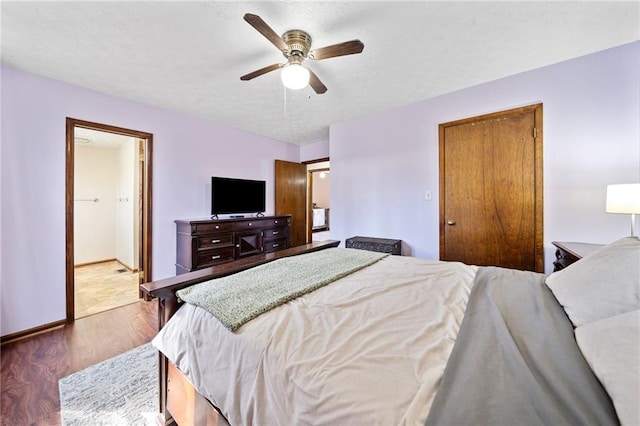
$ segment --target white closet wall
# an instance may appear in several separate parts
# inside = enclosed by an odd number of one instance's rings
[[[115,207],[118,155],[118,151],[114,149],[75,145],[74,192],[74,261],[75,265],[102,261],[115,258],[116,235]],[[97,202],[91,201],[97,198]]]
[[[118,177],[116,187],[115,218],[115,258],[121,263],[132,270],[138,269],[137,248],[137,235],[136,228],[137,216],[136,212],[137,200],[137,170],[136,163],[137,143],[133,139],[122,144],[118,150]]]
[[[137,225],[138,171],[136,165],[137,143],[131,138],[127,138],[119,147],[108,147],[76,145],[75,150],[74,239],[75,265],[115,259],[132,270],[138,269]]]

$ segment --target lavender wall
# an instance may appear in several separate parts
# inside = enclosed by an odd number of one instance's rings
[[[330,147],[329,140],[327,140],[300,146],[300,162],[315,160],[329,157],[330,153]]]
[[[205,217],[209,213],[210,191],[210,176],[215,175],[267,180],[267,212],[273,212],[273,176],[275,159],[299,161],[299,147],[176,113],[151,107],[2,66],[1,197],[1,231],[2,235],[0,296],[1,300],[1,336],[65,319],[65,118],[69,117],[148,132],[154,135],[153,158],[153,279],[175,275],[175,218]]]
[[[551,272],[554,249],[550,241],[557,240],[607,243],[629,234],[629,216],[605,214],[606,184],[640,181],[640,41],[616,48],[506,78],[392,110],[332,126],[330,132],[330,152],[332,176],[331,199],[331,238],[343,240],[354,235],[396,238],[404,240],[406,253],[427,258],[439,258],[438,124],[473,116],[543,102],[544,154],[544,230],[546,271]],[[433,201],[424,201],[424,190],[432,190]]]

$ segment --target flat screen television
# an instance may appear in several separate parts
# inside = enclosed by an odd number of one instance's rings
[[[211,177],[211,215],[246,213],[261,213],[265,211],[265,195],[266,185],[265,181],[219,177]]]

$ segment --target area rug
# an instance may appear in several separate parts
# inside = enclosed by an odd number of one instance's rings
[[[156,425],[156,419],[159,411],[158,402],[159,398],[158,381],[158,351],[149,343],[60,379],[59,384],[62,426],[104,425],[113,426],[119,425],[128,426],[134,425],[147,426]]]

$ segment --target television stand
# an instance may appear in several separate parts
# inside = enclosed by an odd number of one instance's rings
[[[291,247],[290,232],[291,215],[267,216],[249,218],[245,217],[224,219],[175,220],[177,228],[176,245],[176,274],[180,274],[217,265],[250,256],[283,250]]]

